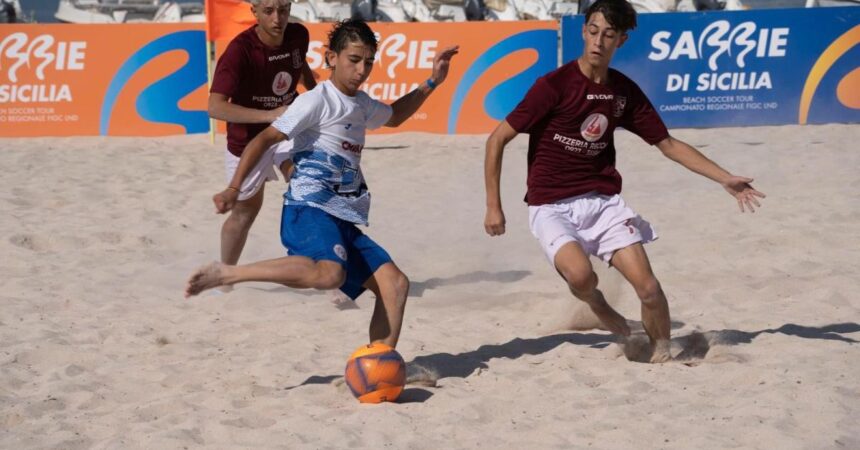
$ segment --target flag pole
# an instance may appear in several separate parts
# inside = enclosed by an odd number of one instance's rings
[[[207,73],[207,95],[212,83],[212,50],[213,42],[206,38],[206,51]],[[215,141],[215,137],[216,123],[213,118],[209,117],[209,121],[210,129],[209,133],[210,139],[210,145],[214,145]]]

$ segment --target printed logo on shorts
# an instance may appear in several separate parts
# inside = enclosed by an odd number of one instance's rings
[[[334,252],[337,256],[344,261],[347,261],[347,254],[346,250],[342,245],[338,244],[333,247]]]
[[[615,98],[615,102],[613,106],[613,117],[617,118],[622,116],[626,105],[626,96],[618,96]]]
[[[580,129],[582,137],[589,142],[594,142],[602,137],[608,127],[608,120],[606,116],[600,113],[590,114],[582,124]]]
[[[289,90],[293,80],[291,75],[287,72],[279,72],[275,77],[272,85],[272,89],[275,95],[280,96],[286,94]]]

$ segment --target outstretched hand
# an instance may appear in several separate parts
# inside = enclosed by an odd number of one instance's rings
[[[761,205],[756,197],[761,198],[767,197],[764,193],[758,191],[751,186],[752,178],[737,176],[732,176],[722,184],[726,191],[736,198],[741,212],[748,210],[754,213],[756,207],[761,207]]]
[[[447,77],[451,59],[459,52],[459,46],[455,45],[447,48],[436,54],[433,64],[433,69],[431,78],[436,85],[441,84]]]
[[[234,189],[228,188],[214,195],[212,199],[215,206],[216,214],[223,214],[232,210],[238,200],[239,192]]]

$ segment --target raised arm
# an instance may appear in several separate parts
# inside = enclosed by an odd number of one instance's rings
[[[237,201],[244,179],[257,163],[266,150],[273,145],[286,139],[288,137],[270,125],[251,140],[245,148],[243,152],[236,170],[227,188],[213,196],[213,200],[217,214],[222,214],[231,210]]]
[[[447,76],[452,57],[458,53],[459,46],[453,46],[445,49],[434,57],[433,70],[430,79],[409,93],[396,100],[392,105],[392,114],[385,126],[392,127],[398,126],[414,114],[436,87],[442,83]]]
[[[217,93],[211,93],[208,102],[208,113],[210,117],[219,120],[235,123],[270,123],[278,117],[286,110],[286,105],[272,110],[267,110],[250,108],[229,102],[229,98],[226,95]]]
[[[485,231],[491,236],[501,235],[505,233],[505,218],[502,206],[500,190],[500,180],[504,147],[518,134],[507,121],[503,120],[492,133],[487,140],[485,158],[485,178],[486,200]]]
[[[666,157],[680,164],[686,168],[721,184],[727,192],[736,198],[741,212],[748,210],[755,213],[755,207],[762,207],[757,198],[763,198],[767,196],[751,187],[752,178],[733,175],[705,156],[693,147],[685,142],[670,136],[657,143],[657,146]]]

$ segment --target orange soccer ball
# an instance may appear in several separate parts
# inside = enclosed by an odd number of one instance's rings
[[[347,362],[345,372],[345,381],[356,398],[362,403],[378,403],[396,400],[403,390],[406,379],[406,365],[400,354],[390,346],[378,342],[361,346],[352,354]]]

